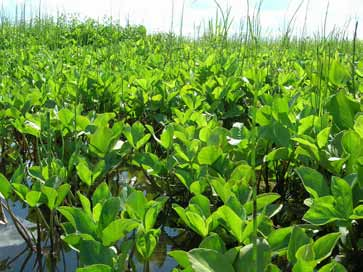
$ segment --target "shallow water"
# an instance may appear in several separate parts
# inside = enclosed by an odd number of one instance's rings
[[[6,225],[0,225],[0,271],[22,271],[29,272],[36,271],[37,259],[36,254],[27,249],[26,243],[18,233],[8,213],[5,211],[8,222]],[[184,244],[183,240],[185,239],[185,230],[161,226],[161,232],[159,242],[149,263],[149,271],[158,272],[171,271],[177,264],[174,260],[166,254],[171,250],[180,249],[180,244]],[[75,251],[69,249],[60,253],[60,258],[57,263],[57,271],[75,271],[78,265],[78,257]],[[12,211],[29,230],[35,229],[36,225],[30,221],[28,208],[19,202],[11,203]],[[135,176],[140,186],[136,187],[143,187],[142,184],[145,186],[144,190],[147,191],[144,181],[141,173],[130,173],[122,172],[119,177],[119,182],[125,184],[135,180]],[[136,252],[131,259],[136,271],[144,271],[144,263],[141,258]],[[47,271],[45,265],[45,258],[43,258],[44,267],[43,271]]]

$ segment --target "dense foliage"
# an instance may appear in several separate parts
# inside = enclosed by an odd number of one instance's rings
[[[184,228],[195,244],[193,249],[186,245],[169,252],[179,265],[175,271],[360,271],[363,254],[363,121],[361,95],[363,91],[363,44],[335,38],[263,40],[250,33],[232,39],[215,32],[209,32],[195,40],[177,37],[171,34],[147,35],[144,27],[120,27],[111,23],[102,25],[90,20],[82,23],[76,20],[66,22],[60,19],[56,22],[46,21],[1,25],[0,62],[2,72],[0,76],[0,176],[1,208],[8,211],[31,250],[41,257],[44,247],[50,247],[48,270],[54,270],[60,247],[66,245],[79,253],[79,271],[114,271],[133,270],[129,257],[137,251],[147,265],[158,242],[161,226]],[[21,201],[36,215],[32,217],[37,226],[38,237],[22,226],[8,202]],[[136,174],[137,178],[120,179],[125,171]]]

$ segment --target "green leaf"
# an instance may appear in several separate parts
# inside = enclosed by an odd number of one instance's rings
[[[331,187],[332,195],[334,196],[336,203],[336,209],[342,216],[344,218],[348,219],[351,214],[352,214],[353,210],[353,203],[352,190],[349,184],[343,179],[336,177],[332,177]]]
[[[202,211],[202,215],[206,218],[210,216],[210,202],[208,198],[206,196],[202,195],[199,195],[192,197],[189,203],[192,204],[197,205],[200,209]]]
[[[127,126],[125,126],[123,133],[130,144],[136,149],[138,149],[143,145],[150,139],[151,135],[152,134],[147,134],[145,135],[144,131],[145,129],[143,125],[138,121],[131,126],[133,127]]]
[[[211,145],[209,146],[203,147],[198,154],[198,161],[200,164],[211,165],[221,156],[223,152],[222,151],[220,147]]]
[[[349,68],[336,60],[333,60],[329,67],[329,78],[330,82],[337,86],[338,86],[342,87],[351,77],[350,73]]]
[[[322,237],[315,241],[313,245],[313,249],[315,253],[315,259],[318,263],[330,256],[339,239],[341,235],[339,232],[335,232],[337,233],[330,233]]]
[[[294,227],[291,234],[289,243],[288,247],[288,251],[287,255],[289,262],[294,263],[298,260],[297,259],[295,255],[300,247],[302,246],[310,243],[312,239],[308,237],[304,231],[304,230],[299,227]]]
[[[96,188],[96,189],[93,194],[92,198],[92,202],[93,206],[96,206],[97,203],[102,203],[108,199],[110,196],[111,198],[111,194],[108,187],[107,183],[103,182]]]
[[[278,251],[282,250],[287,249],[292,231],[293,229],[293,227],[287,227],[283,228],[280,228],[273,231],[269,234],[267,239],[272,251]]]
[[[214,233],[210,233],[208,236],[203,239],[199,246],[199,248],[202,248],[211,249],[223,254],[226,252],[226,247],[224,242],[218,234]]]
[[[197,248],[188,252],[188,259],[191,264],[194,271],[203,272],[222,272],[220,271],[229,272],[235,272],[231,263],[227,262],[226,258],[220,253],[214,250],[201,248]]]
[[[343,91],[339,91],[336,95],[333,95],[327,105],[328,112],[332,114],[334,122],[341,130],[346,129],[353,128],[355,115],[360,111],[360,104],[349,97]]]
[[[282,147],[273,150],[265,156],[265,161],[275,161],[288,160],[289,156],[289,152],[288,148],[284,147]]]
[[[133,191],[128,197],[126,203],[126,209],[131,218],[135,218],[142,221],[144,220],[144,216],[146,211],[147,201],[142,191]]]
[[[325,265],[319,269],[319,272],[345,272],[347,271],[343,265],[335,261],[333,261]]]
[[[95,264],[93,265],[88,266],[81,268],[77,268],[76,272],[112,272],[112,267],[108,265],[100,264]]]
[[[141,255],[146,260],[150,259],[154,251],[157,244],[158,236],[160,231],[150,231],[146,233],[139,233],[136,237],[136,246],[137,250]]]
[[[113,259],[116,255],[114,251],[110,248],[103,246],[100,242],[93,240],[81,240],[79,248],[79,254],[80,262],[81,266],[85,266],[97,264],[103,264],[111,266],[113,266]]]
[[[330,190],[326,181],[323,176],[317,171],[311,168],[307,167],[300,167],[295,170],[299,176],[307,192],[314,198],[330,195]]]
[[[86,196],[82,195],[78,190],[77,194],[81,203],[83,209],[87,214],[88,215],[91,217],[92,217],[91,204],[89,200]]]
[[[290,138],[290,134],[289,129],[285,127],[281,124],[279,122],[275,122],[272,126],[272,133],[271,138],[278,146],[287,147],[289,146]]]
[[[319,132],[317,136],[317,143],[319,148],[321,149],[325,147],[327,145],[331,129],[331,127],[327,127]]]
[[[179,265],[184,268],[187,268],[191,266],[190,261],[189,263],[188,253],[182,250],[175,250],[168,252],[168,255],[174,258]]]
[[[346,131],[345,131],[342,137],[341,141],[344,151],[352,155],[353,156],[359,156],[359,155],[361,152],[361,142],[359,134],[357,132],[350,130]]]
[[[162,146],[166,149],[169,149],[172,145],[173,142],[174,130],[172,126],[167,126],[163,131],[160,137],[160,142]]]
[[[75,229],[81,233],[90,234],[92,237],[95,233],[96,229],[96,225],[91,217],[86,213],[82,210],[78,208],[62,206],[57,209],[72,225]]]
[[[353,128],[354,126],[354,131],[355,131],[359,134],[360,138],[363,138],[363,115],[358,115],[356,119],[355,120],[354,124]]]
[[[256,200],[257,204],[257,209],[258,211],[262,209],[276,201],[276,200],[280,198],[280,195],[276,193],[263,193],[265,194],[260,194],[258,195]],[[246,214],[251,214],[253,210],[253,201],[249,201],[244,205],[245,211],[246,209]]]
[[[55,208],[55,202],[58,194],[56,190],[50,187],[46,186],[42,186],[42,190],[43,194],[45,194],[47,198],[47,205],[51,211],[52,210]]]
[[[101,231],[113,221],[115,220],[120,211],[121,207],[121,201],[119,197],[112,197],[105,201],[103,205],[99,221],[99,231]]]
[[[342,219],[340,213],[336,210],[335,205],[336,204],[333,196],[325,196],[314,200],[313,203],[310,208],[305,214],[303,218],[306,221],[314,225],[324,225],[331,222]]]
[[[121,239],[128,233],[139,226],[138,222],[132,219],[119,219],[110,223],[107,227],[103,229],[102,234],[102,241],[104,246],[109,246]]]
[[[56,207],[60,206],[67,195],[71,188],[71,185],[69,184],[64,184],[57,188],[57,195],[58,193],[57,199],[55,203],[55,207]]]
[[[162,166],[159,157],[151,153],[137,153],[134,157],[135,162],[136,162],[146,170],[147,171],[152,173],[150,174],[158,174],[162,168]]]
[[[41,192],[35,191],[30,191],[26,194],[26,198],[25,199],[27,203],[28,203],[30,207],[34,207],[37,206],[41,196]]]
[[[353,211],[353,214],[348,218],[355,220],[359,219],[363,219],[363,205],[360,205],[356,207]]]
[[[12,184],[14,191],[19,197],[20,199],[24,201],[26,200],[26,196],[29,191],[28,187],[23,184],[17,183],[13,184]]]
[[[228,231],[234,236],[237,241],[242,242],[243,230],[245,224],[241,218],[229,207],[225,205],[222,206],[217,209],[216,214],[219,218],[223,220],[223,223]]]
[[[185,214],[187,219],[190,223],[190,225],[194,231],[195,231],[200,235],[205,238],[208,234],[208,227],[203,219],[199,214],[194,212],[186,211]]]
[[[295,255],[296,255],[297,261],[294,266],[293,268],[293,272],[302,272],[309,271],[313,272],[313,270],[317,264],[317,262],[315,259],[315,251],[314,253],[312,242],[308,244],[302,245],[297,251]]]
[[[95,133],[90,135],[90,141],[89,150],[93,153],[97,155],[99,157],[103,158],[111,148],[111,144],[114,135],[112,129],[109,128],[104,126],[105,127],[98,127]]]
[[[264,272],[267,265],[271,263],[271,250],[268,244],[265,240],[259,239],[257,241],[257,260],[254,254],[254,244],[249,244],[241,248],[236,263],[236,271],[253,272]]]
[[[9,196],[11,191],[11,185],[10,183],[5,176],[0,173],[0,193],[5,197],[3,198],[8,199]]]
[[[314,160],[319,161],[320,161],[320,156],[318,147],[315,144],[308,140],[307,139],[295,137],[296,138],[292,138],[292,140],[298,143],[304,150],[308,151],[309,157]]]
[[[94,182],[93,177],[93,173],[89,168],[86,161],[82,160],[76,166],[77,173],[80,178],[86,185],[91,186],[93,183]]]

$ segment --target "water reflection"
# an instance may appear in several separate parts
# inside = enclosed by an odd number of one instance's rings
[[[144,263],[141,256],[135,251],[131,259],[133,269],[128,271],[150,271],[155,272],[170,271],[178,265],[167,253],[172,250],[181,249],[187,250],[195,246],[195,239],[188,238],[189,233],[182,229],[161,226],[161,232],[158,244],[148,264],[149,269],[144,269]],[[0,271],[36,271],[37,267],[37,255],[27,249],[25,242],[17,232],[11,218],[6,213],[9,223],[5,225],[0,225]],[[131,185],[151,195],[156,193],[153,189],[143,173],[140,171],[120,171],[113,179],[121,186]],[[63,249],[57,262],[57,267],[56,271],[75,271],[78,265],[78,257],[75,251],[68,249],[67,251]],[[33,217],[29,212],[27,206],[17,202],[11,203],[11,207],[15,215],[30,229],[34,228],[35,224],[31,222]],[[166,216],[161,224],[172,225],[171,223],[174,219]],[[43,258],[44,266],[43,271],[46,271],[46,258]],[[50,246],[45,244],[44,248]]]

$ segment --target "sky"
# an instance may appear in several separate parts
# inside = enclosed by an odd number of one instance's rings
[[[77,14],[81,17],[89,17],[101,20],[106,16],[110,16],[124,25],[128,21],[132,24],[144,24],[149,32],[170,31],[173,20],[173,31],[179,34],[183,9],[184,5],[183,28],[183,34],[193,36],[199,26],[202,31],[210,19],[215,17],[217,7],[214,0],[34,0],[1,0],[4,13],[13,17],[16,5],[23,6],[25,1],[27,13],[37,15],[40,5],[42,14],[54,15],[58,13]],[[260,13],[261,32],[265,36],[274,36],[284,33],[289,22],[293,15],[297,11],[293,25],[295,32],[300,35],[304,28],[306,35],[312,36],[317,32],[322,33],[326,10],[328,10],[326,29],[327,34],[335,28],[346,31],[349,38],[353,37],[355,21],[359,21],[358,32],[358,37],[363,40],[363,0],[263,0]],[[230,32],[238,32],[241,23],[246,22],[247,10],[247,0],[217,0],[223,9],[231,8],[230,17],[234,19]],[[249,0],[250,17],[260,0]]]

